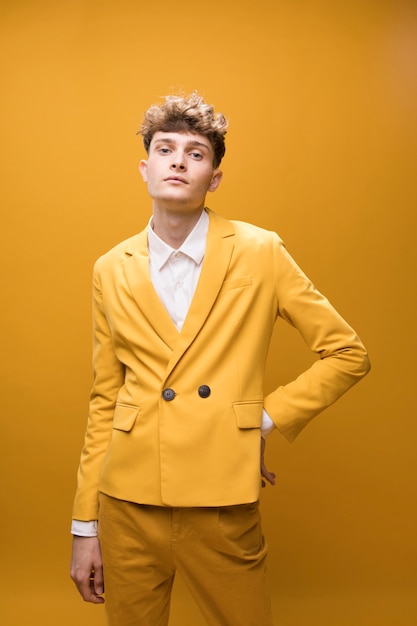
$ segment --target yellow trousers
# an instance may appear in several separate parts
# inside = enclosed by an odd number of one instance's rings
[[[100,494],[99,534],[103,556],[107,618],[109,626],[164,626],[168,625],[171,592],[176,570],[180,572],[209,626],[273,626],[269,596],[266,587],[265,573],[266,547],[262,533],[258,503],[223,507],[179,508],[140,505],[119,500]]]

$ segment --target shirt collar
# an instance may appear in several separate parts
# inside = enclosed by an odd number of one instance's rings
[[[198,221],[181,246],[176,250],[163,241],[154,231],[152,227],[152,217],[150,218],[148,226],[148,246],[149,252],[158,270],[160,270],[174,252],[180,252],[189,257],[198,265],[200,265],[204,257],[206,246],[206,240],[209,224],[209,218],[207,213],[204,209]]]

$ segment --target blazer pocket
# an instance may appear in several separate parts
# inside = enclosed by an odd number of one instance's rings
[[[241,429],[247,429],[260,428],[262,423],[262,417],[263,401],[250,401],[246,402],[241,402],[233,403],[237,426]]]
[[[243,277],[234,279],[226,280],[224,282],[221,289],[221,292],[227,291],[238,288],[247,287],[252,285],[252,278],[249,276],[245,276]]]
[[[139,408],[131,405],[116,404],[115,411],[113,419],[113,429],[129,432],[131,431],[136,421],[137,417],[139,413]]]

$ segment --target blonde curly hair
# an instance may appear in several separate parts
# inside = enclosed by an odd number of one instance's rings
[[[207,104],[195,90],[190,96],[171,95],[166,96],[164,104],[153,104],[145,113],[141,127],[137,134],[142,134],[145,149],[147,153],[153,136],[157,131],[168,132],[190,132],[206,136],[211,143],[214,153],[214,168],[218,167],[225,153],[225,136],[228,126],[228,122],[222,113],[215,113],[212,105]]]

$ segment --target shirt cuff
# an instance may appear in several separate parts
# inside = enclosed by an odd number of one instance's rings
[[[275,424],[274,423],[265,409],[263,409],[262,416],[261,430],[261,434],[264,439],[266,439],[275,428]]]
[[[76,520],[72,520],[71,530],[71,534],[78,536],[87,537],[94,537],[98,536],[98,520],[86,521]]]

